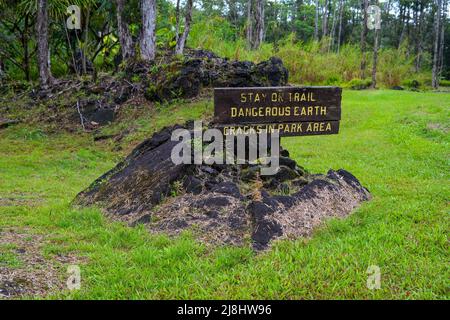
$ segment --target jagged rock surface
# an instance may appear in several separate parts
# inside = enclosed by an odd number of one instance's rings
[[[146,97],[151,100],[168,100],[176,98],[191,98],[198,95],[203,87],[249,87],[280,86],[288,84],[288,71],[284,66],[282,60],[276,57],[272,57],[268,60],[257,64],[247,61],[231,61],[225,58],[221,58],[208,51],[202,50],[192,50],[181,60],[176,60],[166,65],[155,72],[150,73],[149,78],[150,79],[146,93]]]
[[[186,229],[194,230],[197,237],[206,243],[233,244],[243,245],[250,242],[255,249],[265,249],[273,239],[284,238],[294,238],[310,235],[313,228],[329,217],[343,217],[351,213],[362,202],[370,199],[370,194],[353,175],[344,170],[331,170],[325,175],[310,174],[289,157],[287,150],[282,150],[281,167],[275,176],[259,176],[259,165],[174,165],[171,160],[171,149],[177,142],[171,141],[171,131],[183,127],[178,125],[164,129],[139,145],[127,158],[97,180],[87,189],[79,194],[75,200],[76,205],[100,205],[110,217],[127,222],[131,225],[145,224],[151,232],[162,232],[175,235]]]

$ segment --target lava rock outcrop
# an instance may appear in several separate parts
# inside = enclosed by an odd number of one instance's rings
[[[171,159],[171,150],[178,141],[171,141],[171,131],[180,128],[191,128],[178,125],[165,128],[135,148],[131,154],[114,168],[93,182],[91,186],[77,196],[74,203],[82,206],[96,205],[102,207],[108,216],[132,225],[143,224],[152,232],[175,235],[185,230],[191,230],[197,238],[207,243],[222,244],[250,245],[257,249],[263,249],[269,246],[272,240],[287,238],[291,239],[311,235],[312,230],[324,220],[331,217],[344,217],[348,215],[363,202],[370,199],[370,194],[352,174],[342,169],[336,171],[330,170],[326,175],[309,173],[290,158],[288,150],[282,150],[278,172],[272,176],[263,176],[259,175],[260,165],[247,163],[242,165],[206,165],[174,164]]]
[[[210,52],[203,50],[191,50],[181,59],[176,59],[152,71],[148,74],[149,80],[145,95],[149,100],[158,100],[162,101],[177,98],[191,98],[197,96],[203,87],[249,87],[282,86],[288,84],[288,72],[281,59],[274,57],[256,64],[249,61],[232,61],[225,58],[221,58]]]

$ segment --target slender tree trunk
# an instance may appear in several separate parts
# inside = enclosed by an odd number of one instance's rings
[[[334,3],[333,13],[332,18],[332,27],[330,33],[330,44],[328,50],[329,50],[332,48],[334,48],[335,39],[337,18],[338,3]]]
[[[262,43],[264,39],[264,0],[249,0],[247,4],[247,41],[251,49],[258,49]]]
[[[324,37],[327,35],[328,29],[328,9],[328,0],[325,0],[324,8],[323,13],[323,18],[322,16],[323,21],[322,26],[322,37]]]
[[[375,29],[374,40],[373,53],[372,72],[372,83],[371,88],[375,89],[377,85],[377,64],[378,60],[379,40],[381,32],[381,25],[379,30],[376,25]],[[376,0],[374,5],[378,5],[378,1]]]
[[[2,79],[5,74],[4,68],[4,64],[1,56],[0,54],[0,80]]]
[[[175,43],[178,43],[179,39],[180,21],[180,0],[177,0],[175,12],[176,18],[176,27],[175,34],[176,32],[175,39]]]
[[[253,46],[253,14],[252,16],[253,8],[253,2],[252,0],[248,0],[247,3],[247,22],[246,35],[247,41],[249,48],[252,48]]]
[[[187,0],[185,18],[185,23],[184,30],[182,35],[178,40],[176,46],[175,53],[177,54],[181,54],[183,53],[186,41],[189,34],[192,17],[193,4],[193,0]]]
[[[414,0],[413,5],[412,3],[413,19],[413,26],[414,32],[412,40],[414,44],[414,56],[417,57],[418,51],[418,37],[419,21],[419,17],[418,13],[419,9],[418,4],[418,0]]]
[[[433,56],[432,79],[432,87],[436,90],[439,86],[438,64],[439,48],[440,28],[441,12],[442,0],[436,0],[435,2],[437,7],[436,10],[434,25],[434,45]]]
[[[338,31],[337,48],[337,53],[339,53],[340,49],[341,42],[342,30],[342,19],[344,7],[344,3],[343,0],[340,0],[339,17],[339,27]]]
[[[47,89],[51,85],[53,81],[50,68],[50,61],[49,57],[50,55],[48,37],[48,7],[47,0],[38,0],[37,23],[37,28],[38,58],[39,78],[42,89]]]
[[[28,14],[25,14],[24,23],[24,28],[21,39],[22,40],[23,54],[23,68],[25,75],[26,80],[30,82],[30,65],[29,49],[28,28],[29,18]]]
[[[157,11],[156,6],[156,0],[141,0],[142,25],[142,29],[140,42],[141,54],[141,58],[145,61],[151,61],[155,59],[156,53],[156,36],[155,32]]]
[[[363,24],[361,30],[361,41],[360,45],[362,56],[360,68],[360,75],[361,79],[365,79],[366,63],[366,40],[368,31],[367,22],[368,18],[367,16],[368,0],[363,0],[362,5],[362,10],[363,18],[362,22]]]
[[[447,13],[447,0],[443,0],[442,8],[442,12],[441,33],[440,43],[439,58],[439,65],[438,72],[439,78],[442,74],[444,65],[444,61],[445,33],[445,29]]]
[[[410,14],[410,8],[405,8],[405,13],[402,22],[402,29],[401,34],[399,40],[398,48],[400,48],[403,42],[409,24]]]
[[[254,19],[255,23],[254,32],[255,32],[254,37],[253,49],[258,49],[262,43],[264,39],[264,0],[256,0],[254,14]]]
[[[319,0],[316,0],[315,3],[316,8],[315,15],[315,23],[314,36],[314,40],[318,41],[319,38],[318,33],[319,14]]]
[[[372,88],[374,88],[375,90],[377,83],[377,69],[378,55],[379,39],[381,31],[380,29],[375,29],[374,43],[373,54],[372,76]]]
[[[128,23],[127,23],[123,14],[125,10],[125,0],[116,0],[116,11],[118,31],[119,40],[121,48],[122,60],[125,61],[135,56],[135,52],[133,40],[130,32]]]
[[[88,52],[87,54],[88,49],[89,35],[90,12],[90,8],[88,8],[85,22],[85,28],[84,41],[83,52],[82,61],[83,73],[86,74],[87,74],[87,58]]]
[[[237,0],[227,0],[226,2],[229,8],[228,17],[229,20],[233,27],[235,31],[234,39],[237,39],[239,36],[239,22],[238,22],[240,14],[238,12],[237,4]]]
[[[417,48],[415,65],[415,69],[416,73],[420,71],[421,66],[421,62],[423,47],[423,34],[424,6],[422,2],[420,2],[420,9],[418,15],[418,23],[417,38],[418,36],[417,44]]]
[[[404,14],[405,8],[400,1],[399,8],[399,16],[396,22],[396,33],[397,35],[401,34],[403,28],[404,22]],[[401,39],[399,36],[398,40],[398,44],[397,47],[400,48],[401,44]]]

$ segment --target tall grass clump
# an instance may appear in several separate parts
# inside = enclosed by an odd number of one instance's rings
[[[379,60],[377,76],[377,80],[385,86],[388,87],[399,86],[402,82],[402,80],[411,77],[414,71],[414,62],[415,56],[409,56],[408,58],[407,47],[402,45],[399,49],[391,49],[393,48],[382,49],[380,53]]]
[[[272,56],[280,57],[289,71],[289,81],[292,83],[308,85],[346,85],[355,79],[360,79],[361,52],[358,45],[350,44],[345,44],[340,47],[339,53],[330,49],[330,39],[326,38],[318,42],[314,41],[306,42],[298,41],[294,32],[275,44],[265,43],[257,50],[249,50],[245,38],[244,30],[235,29],[226,19],[219,17],[212,17],[207,20],[201,20],[193,25],[188,45],[193,48],[211,50],[220,56],[235,60],[246,60],[258,63]],[[414,56],[408,55],[406,47],[402,45],[399,49],[385,48],[379,49],[377,80],[378,86],[388,88],[401,85],[405,79],[422,78],[422,74],[414,73]],[[367,66],[366,77],[371,77],[372,61],[372,53],[367,51]]]
[[[246,60],[255,62],[259,62],[270,58],[273,54],[273,48],[272,44],[265,43],[257,50],[249,50],[242,30],[236,29],[225,19],[221,17],[211,17],[211,19],[205,20],[201,20],[193,25],[188,40],[188,46],[197,49],[204,49],[212,51],[220,56],[235,60]]]
[[[325,39],[319,42],[299,42],[295,40],[295,34],[291,34],[285,40],[281,42],[277,52],[273,53],[282,59],[290,73],[290,81],[294,83],[309,84],[335,85],[349,81],[359,75],[359,65],[360,55],[357,46],[348,45],[341,47],[340,54],[329,50],[329,41]]]

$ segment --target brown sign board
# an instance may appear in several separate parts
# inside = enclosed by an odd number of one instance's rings
[[[342,89],[338,87],[257,87],[253,88],[214,88],[214,104],[215,108],[214,123],[223,130],[225,135],[233,135],[241,133],[268,131],[278,130],[281,136],[317,135],[326,134],[337,134],[339,130],[339,121],[341,117],[341,105]]]

